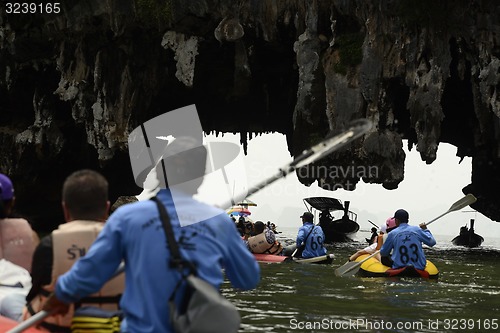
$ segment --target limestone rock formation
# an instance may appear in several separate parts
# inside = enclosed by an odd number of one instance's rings
[[[17,184],[18,207],[33,214],[43,228],[54,222],[50,212],[57,209],[62,178],[78,167],[100,168],[111,181],[114,197],[137,193],[128,162],[127,141],[128,132],[144,121],[169,110],[196,103],[205,131],[241,133],[243,146],[251,133],[276,131],[286,134],[291,153],[295,155],[333,131],[341,129],[351,120],[362,117],[371,119],[375,125],[371,133],[344,150],[299,174],[300,180],[307,185],[314,183],[332,190],[341,186],[353,189],[359,180],[381,184],[388,189],[395,189],[404,177],[403,138],[418,150],[426,163],[433,163],[441,141],[455,145],[459,157],[471,156],[473,160],[472,182],[463,191],[475,194],[479,200],[473,207],[495,220],[500,221],[500,143],[500,8],[494,0],[460,1],[364,0],[273,0],[269,1],[189,0],[75,0],[60,2],[60,12],[13,13],[5,8],[0,15],[0,170],[12,175]],[[322,167],[354,171],[343,175],[317,172]]]

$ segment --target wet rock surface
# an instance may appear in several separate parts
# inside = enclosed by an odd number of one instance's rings
[[[142,122],[164,112],[193,103],[197,106],[205,131],[240,133],[245,149],[249,137],[257,133],[276,131],[286,135],[290,151],[294,156],[332,131],[339,131],[352,120],[362,117],[372,120],[376,126],[364,138],[313,167],[325,167],[345,173],[301,173],[298,178],[306,185],[314,183],[332,189],[339,185],[353,189],[358,181],[381,183],[386,189],[395,189],[404,178],[403,138],[420,152],[423,162],[432,163],[436,158],[440,141],[457,146],[457,156],[474,158],[471,182],[463,191],[478,196],[478,202],[472,207],[500,222],[500,172],[500,96],[500,8],[495,1],[459,1],[453,2],[372,0],[293,1],[123,0],[117,1],[75,0],[61,3],[61,13],[9,14],[4,10],[0,16],[0,170],[11,175],[16,183],[19,210],[32,215],[41,230],[58,224],[53,212],[59,210],[60,191],[63,179],[76,168],[89,167],[101,169],[111,182],[112,198],[139,193],[133,181],[127,154],[127,134]],[[377,167],[377,172],[345,172],[354,166]]]

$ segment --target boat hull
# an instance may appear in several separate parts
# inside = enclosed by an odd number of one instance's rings
[[[422,277],[426,278],[437,279],[439,275],[439,271],[435,265],[428,260],[425,269],[422,271],[415,270],[413,267],[407,267],[406,269],[394,270],[389,267],[384,265],[379,261],[373,257],[362,263],[358,272],[358,276],[369,277]],[[357,257],[355,261],[359,262],[369,256],[368,254]]]
[[[321,228],[322,228],[325,235],[325,243],[348,242],[353,240],[350,237],[355,235],[358,231],[360,227],[358,223],[351,220],[344,219],[340,219],[326,224],[320,224]]]
[[[472,248],[473,247],[477,247],[481,245],[483,243],[484,239],[483,237],[474,233],[470,234],[460,235],[456,237],[451,241],[454,245],[459,246],[463,246]]]

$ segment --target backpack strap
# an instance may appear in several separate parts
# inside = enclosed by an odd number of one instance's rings
[[[156,196],[151,199],[156,203],[159,211],[160,217],[167,241],[167,246],[171,254],[171,258],[169,263],[169,267],[174,267],[178,269],[182,275],[183,268],[189,268],[194,275],[196,271],[192,263],[183,259],[180,253],[179,247],[177,242],[175,238],[170,218],[164,206]]]

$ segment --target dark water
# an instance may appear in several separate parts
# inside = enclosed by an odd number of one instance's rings
[[[438,239],[438,243],[433,249],[426,249],[426,255],[440,270],[439,280],[385,278],[335,277],[334,270],[346,262],[348,256],[366,245],[359,242],[327,246],[329,252],[336,254],[333,265],[277,264],[261,264],[261,282],[256,290],[235,292],[227,282],[223,287],[224,294],[236,304],[242,316],[242,327],[240,332],[422,332],[500,332],[500,250],[495,246],[470,249],[453,246]]]

